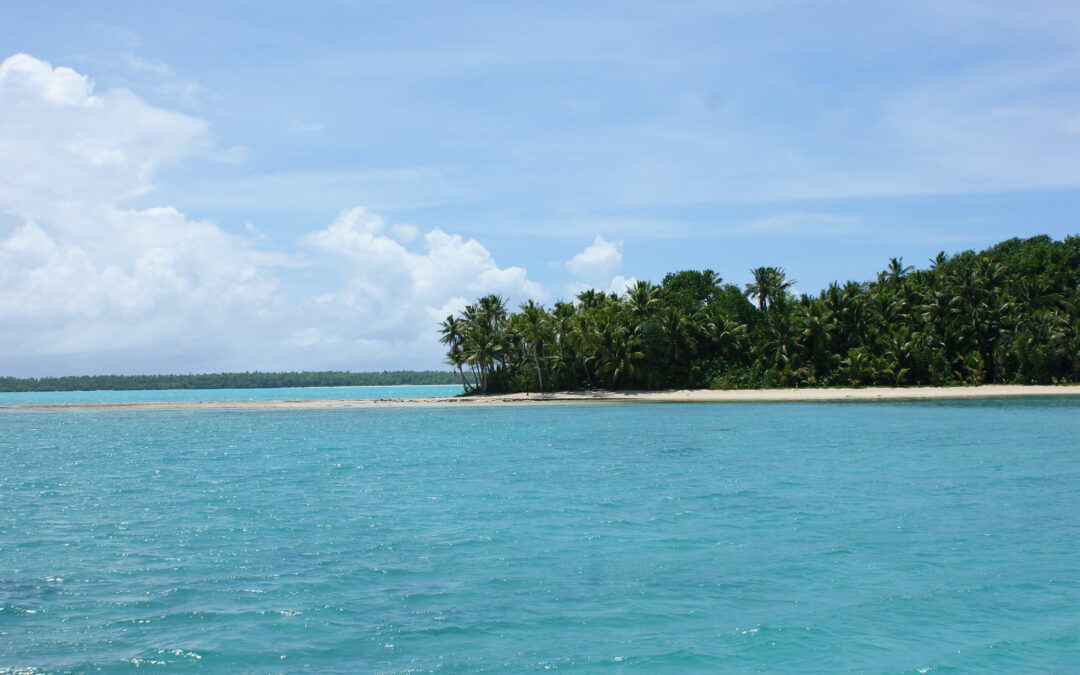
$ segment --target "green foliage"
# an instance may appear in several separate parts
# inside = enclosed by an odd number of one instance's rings
[[[667,274],[662,281],[660,288],[663,296],[670,304],[675,305],[685,310],[691,310],[709,304],[718,294],[722,280],[714,271],[708,269],[703,271],[687,270]]]
[[[1075,328],[1080,310],[1080,236],[1058,241],[1041,236],[1004,241],[982,252],[939,253],[922,271],[893,257],[874,282],[833,283],[817,296],[791,296],[793,282],[779,266],[751,269],[754,280],[743,289],[724,283],[713,270],[684,270],[666,275],[659,286],[641,281],[620,297],[597,291],[584,291],[574,303],[558,302],[551,311],[530,302],[510,314],[503,298],[489,295],[442,323],[443,342],[449,345],[448,361],[480,391],[537,391],[586,388],[669,388],[676,387],[757,388],[781,386],[877,386],[1080,382],[1080,335]]]
[[[297,387],[358,386],[426,385],[459,384],[458,373],[434,371],[413,371],[353,372],[326,371],[322,372],[295,372],[273,373],[254,372],[175,375],[111,375],[29,378],[0,377],[0,391],[11,392],[125,390],[204,389],[234,389]]]

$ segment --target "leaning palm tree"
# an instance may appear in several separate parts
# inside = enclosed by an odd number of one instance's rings
[[[467,362],[461,347],[464,337],[465,326],[463,321],[449,315],[440,325],[440,342],[449,346],[448,363],[458,369],[461,379],[463,388],[467,393],[470,389],[463,371],[463,365]]]
[[[501,336],[483,327],[481,330],[469,332],[463,345],[462,350],[466,361],[477,368],[479,386],[482,393],[487,393],[500,370],[500,365],[505,359],[505,348]]]
[[[471,390],[463,371],[463,366],[466,362],[466,357],[461,347],[454,345],[449,349],[446,362],[458,369],[461,379],[463,389],[465,393],[469,393]]]

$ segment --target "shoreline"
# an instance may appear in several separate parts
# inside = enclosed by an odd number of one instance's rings
[[[333,409],[389,407],[474,406],[583,403],[592,402],[699,403],[796,402],[846,402],[988,399],[999,398],[1080,396],[1080,385],[980,385],[968,387],[893,387],[736,390],[595,391],[499,394],[462,397],[432,397],[426,398],[246,401],[196,401],[27,404],[0,406],[0,412],[83,410],[254,410],[277,409]]]

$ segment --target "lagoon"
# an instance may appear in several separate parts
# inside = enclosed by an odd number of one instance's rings
[[[0,392],[0,406],[128,403],[151,402],[231,402],[345,400],[364,400],[394,398],[417,398],[454,396],[464,391],[460,385],[411,385],[405,386],[284,387],[280,388],[222,389],[117,390],[37,392]]]
[[[434,407],[333,410],[165,411],[94,410],[5,412],[0,418],[0,668],[36,668],[38,672],[132,671],[154,666],[165,672],[511,672],[555,669],[574,672],[911,672],[1068,670],[1080,661],[1080,404],[1070,398],[883,403],[573,404],[539,407]]]

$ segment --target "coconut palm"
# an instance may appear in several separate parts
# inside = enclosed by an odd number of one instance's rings
[[[543,373],[541,360],[550,335],[550,321],[542,306],[531,300],[521,305],[520,323],[517,333],[532,356],[535,364],[539,391],[544,392]]]
[[[902,280],[909,274],[915,270],[914,266],[904,266],[902,257],[890,258],[889,263],[886,270],[883,274],[885,279],[890,282],[898,282]]]
[[[647,281],[639,281],[625,292],[625,301],[634,317],[640,321],[650,315],[661,303],[658,287]]]
[[[450,315],[440,324],[440,342],[447,345],[449,349],[447,362],[458,369],[461,379],[463,388],[466,392],[471,391],[462,368],[467,361],[461,348],[464,337],[464,322]]]
[[[783,297],[787,290],[795,284],[796,280],[786,278],[784,269],[776,267],[759,267],[751,270],[754,281],[746,285],[745,296],[756,298],[759,310],[765,312]]]

